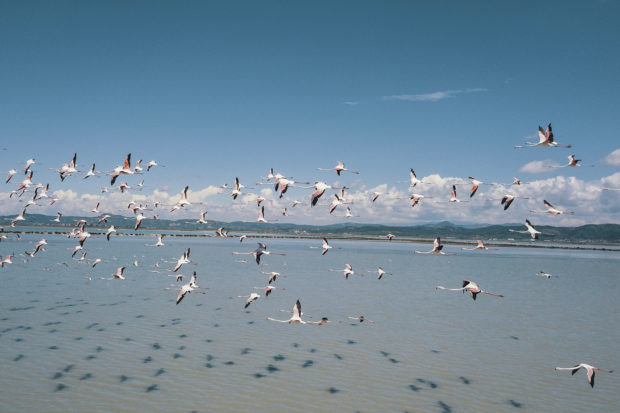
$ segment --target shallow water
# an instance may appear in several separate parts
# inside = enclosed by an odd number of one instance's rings
[[[446,243],[444,251],[458,253],[444,256],[413,254],[413,250],[430,250],[432,245],[363,241],[330,241],[335,248],[321,257],[320,240],[266,239],[269,250],[287,254],[263,256],[259,267],[250,255],[232,255],[232,251],[251,252],[257,247],[253,240],[167,237],[165,247],[155,248],[150,237],[93,238],[84,243],[88,259],[103,258],[95,268],[70,258],[75,241],[52,235],[46,236],[49,246],[25,263],[19,251],[31,250],[41,235],[23,235],[21,242],[10,238],[0,243],[0,254],[18,252],[12,264],[0,269],[3,285],[0,295],[0,361],[2,365],[0,407],[1,411],[117,411],[121,412],[257,410],[275,412],[337,411],[344,412],[411,411],[461,412],[558,411],[614,411],[620,406],[618,374],[597,373],[595,388],[588,386],[583,370],[574,375],[553,368],[584,362],[605,368],[616,368],[620,347],[618,270],[620,255],[615,252],[504,248],[488,251],[463,251]],[[174,304],[180,285],[169,270],[188,246],[194,265],[184,265],[179,272],[188,277],[195,270],[206,294],[189,293],[179,305]],[[267,321],[267,317],[286,319],[298,297],[307,321],[328,317],[331,323],[322,326],[281,324]],[[435,290],[435,286],[460,287],[463,279],[475,280],[484,289],[506,295],[502,298],[479,294],[477,301],[460,292]],[[281,272],[270,297],[252,287],[267,286],[267,271]],[[253,292],[263,295],[245,310],[242,296]],[[348,262],[358,274],[345,279],[340,271]],[[126,281],[108,279],[124,264]],[[377,280],[377,266],[391,273]],[[373,321],[358,322],[347,317],[361,315]],[[550,280],[536,274],[541,269],[554,275]]]

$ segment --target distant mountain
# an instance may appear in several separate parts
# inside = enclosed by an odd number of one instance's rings
[[[170,220],[162,219],[144,219],[139,229],[160,230],[191,230],[205,233],[214,232],[217,228],[222,227],[229,231],[238,233],[249,232],[278,233],[296,235],[327,235],[368,236],[381,237],[391,233],[398,237],[431,238],[438,236],[444,238],[496,240],[508,240],[527,241],[530,235],[511,232],[507,229],[522,231],[526,229],[523,224],[479,225],[460,225],[445,221],[435,223],[407,226],[351,223],[342,223],[318,226],[314,225],[301,225],[289,223],[265,223],[236,221],[232,222],[211,221],[207,224],[198,224],[195,220],[189,219]],[[620,224],[589,224],[576,227],[559,227],[536,225],[537,229],[542,232],[541,239],[557,242],[584,243],[620,243]],[[87,221],[89,230],[92,231],[97,228],[104,232],[111,224],[120,229],[134,229],[135,218],[115,215],[107,219],[107,223],[97,223],[98,218],[77,216],[63,216],[60,223],[52,222],[55,217],[38,214],[26,214],[27,220],[11,230],[15,231],[24,226],[73,228],[78,220],[83,219]],[[13,216],[0,217],[0,222],[4,222],[7,230]]]

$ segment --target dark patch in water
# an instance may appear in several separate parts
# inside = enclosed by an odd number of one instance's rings
[[[161,346],[160,344],[156,342],[157,343],[153,343],[151,346],[153,349],[158,350],[162,347]]]
[[[433,349],[432,348],[431,352],[437,354],[441,353],[441,351]]]
[[[276,361],[282,361],[286,359],[287,358],[283,355],[280,354],[273,356],[273,359]]]
[[[128,337],[123,340],[126,342],[132,341],[132,338]]]
[[[294,343],[291,345],[295,348],[298,348],[299,346],[299,344],[298,343]]]
[[[74,364],[70,364],[66,366],[61,370],[66,373],[67,373],[71,371],[75,366]]]
[[[25,340],[22,338],[15,338],[14,341],[17,342],[21,342]]]
[[[130,380],[130,377],[123,375],[122,374],[119,378],[119,382],[122,382],[120,383]]]
[[[235,364],[234,361],[227,361],[222,364],[229,365],[233,365]]]
[[[85,360],[91,360],[97,358],[95,355],[89,355],[85,357]]]
[[[87,373],[85,374],[78,379],[81,381],[87,380],[93,377],[91,373]]]
[[[380,351],[381,355],[385,356],[383,357],[387,357],[391,354],[389,353],[384,351]]]
[[[313,360],[306,360],[302,366],[300,367],[305,368],[312,366],[314,363],[314,361]]]
[[[252,321],[248,321],[247,324],[250,325],[254,324],[256,322]]]
[[[339,360],[342,360],[343,358],[342,356],[338,354],[334,354],[334,357]]]
[[[26,307],[14,307],[9,309],[9,311],[24,311],[36,308],[35,306],[28,306]]]
[[[212,327],[216,327],[216,328],[220,326],[218,323],[216,323],[212,325],[214,326]]]
[[[516,408],[520,408],[519,409],[523,408],[523,404],[512,399],[511,399],[507,401],[508,404]]]
[[[173,359],[177,359],[183,357],[182,354],[178,353],[174,353],[173,355]]]
[[[210,343],[214,342],[213,341],[212,339],[205,339],[205,342]]]
[[[56,329],[52,329],[47,332],[51,333],[55,333],[59,330]]]
[[[123,323],[125,322],[120,321],[119,321],[114,324],[118,326],[125,324]]]
[[[461,376],[458,378],[465,384],[470,384],[471,382],[471,380],[466,378],[467,377]]]
[[[340,390],[334,387],[330,387],[326,390],[331,394],[335,394],[339,392],[340,392]]]
[[[49,326],[61,324],[61,322],[50,322],[52,321],[48,322],[42,325],[45,326]]]
[[[315,353],[318,351],[314,348],[312,348],[308,351],[311,353]]]
[[[441,412],[444,413],[450,413],[452,412],[452,408],[448,405],[442,401],[438,401],[438,404],[441,409],[442,409]]]
[[[148,356],[143,359],[143,363],[148,363],[152,361],[153,360],[151,356]]]
[[[145,390],[147,393],[158,390],[158,385],[156,384],[154,384],[146,388],[146,390]]]
[[[395,364],[396,364],[401,362],[393,358],[390,358],[389,361]]]
[[[431,381],[420,378],[419,378],[416,380],[420,383],[428,385],[431,388],[437,388],[438,386],[437,384]]]
[[[348,341],[347,339],[347,344],[351,345],[356,344],[356,341],[349,339]]]
[[[101,346],[98,346],[95,350],[97,352],[101,352],[105,349]]]
[[[181,338],[185,338],[188,336],[186,334],[182,334],[177,337]]]
[[[158,369],[156,373],[155,372],[154,377],[156,377],[167,372],[166,371],[164,368],[159,368],[161,369]]]
[[[241,350],[241,355],[245,355],[249,353],[252,349],[247,347]]]
[[[160,328],[167,327],[167,324],[160,324],[159,326]]]
[[[510,336],[511,339],[515,340],[519,340],[519,337],[515,336]]]
[[[69,387],[68,386],[62,383],[59,383],[56,387],[54,391],[55,392],[59,392],[64,390]]]
[[[409,389],[415,392],[417,392],[422,389],[421,388],[412,384],[410,384],[409,387]]]
[[[60,348],[59,347],[54,345],[53,346],[49,346],[48,349],[52,350],[56,350]]]
[[[20,354],[16,356],[13,360],[15,362],[19,361],[25,357],[23,354]]]
[[[51,376],[52,381],[53,380],[56,380],[62,377],[63,377],[63,373],[61,372],[57,372],[55,373]]]
[[[280,369],[275,366],[271,364],[269,364],[266,368],[266,369],[269,373],[273,373],[279,371]]]
[[[186,349],[186,346],[184,345],[182,345],[177,348],[177,349],[181,351]]]
[[[97,329],[98,332],[102,332],[106,330],[105,328],[101,328]]]
[[[86,329],[91,329],[96,326],[100,324],[96,322],[97,323],[93,323],[87,326]]]
[[[206,360],[209,361],[215,360],[214,359],[215,357],[209,354],[206,356]]]
[[[134,318],[144,318],[145,316],[141,314],[139,315],[138,315]]]
[[[206,362],[205,367],[209,368],[213,368],[214,367],[211,363],[207,363]]]
[[[254,376],[256,378],[262,378],[266,376],[260,373],[255,373]]]

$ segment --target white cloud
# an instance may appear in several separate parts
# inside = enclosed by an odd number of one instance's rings
[[[535,174],[538,173],[549,172],[552,168],[559,166],[551,160],[545,160],[543,161],[533,161],[526,164],[519,169],[520,172]]]
[[[453,97],[458,94],[480,92],[486,91],[486,89],[480,88],[472,88],[468,89],[454,90],[439,91],[426,94],[403,94],[399,95],[383,96],[383,100],[390,100],[413,101],[431,101],[433,102]]]
[[[358,101],[347,101],[343,102],[344,105],[353,106],[358,105],[361,103]]]
[[[620,148],[619,148],[610,153],[605,159],[605,160],[608,164],[616,166],[620,166]]]

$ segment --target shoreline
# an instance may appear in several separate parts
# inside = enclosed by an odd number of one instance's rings
[[[383,236],[352,234],[319,233],[315,234],[291,234],[276,232],[250,232],[244,233],[235,231],[235,234],[226,238],[237,238],[243,234],[249,239],[302,239],[319,240],[325,238],[332,240],[367,241],[394,243],[416,243],[423,244],[432,242],[434,238],[414,237],[396,237],[390,241]],[[533,241],[525,240],[521,241],[495,240],[485,240],[485,246],[494,247],[535,248],[550,249],[620,252],[620,244],[604,243],[577,244],[575,243],[554,241],[554,245],[544,245],[543,243],[549,241]],[[151,237],[161,233],[169,237],[212,238],[218,238],[216,235],[197,230],[177,230],[148,228],[149,233],[141,232],[136,233],[123,231],[131,231],[131,228],[119,228],[113,237],[121,236],[136,237]],[[12,228],[1,232],[5,234],[27,234],[60,235],[69,237],[70,231],[63,231],[59,229],[30,229],[18,230]],[[447,237],[441,237],[444,243],[466,246],[475,244],[476,240],[455,239]],[[94,231],[89,234],[98,237],[105,237],[105,231]]]

